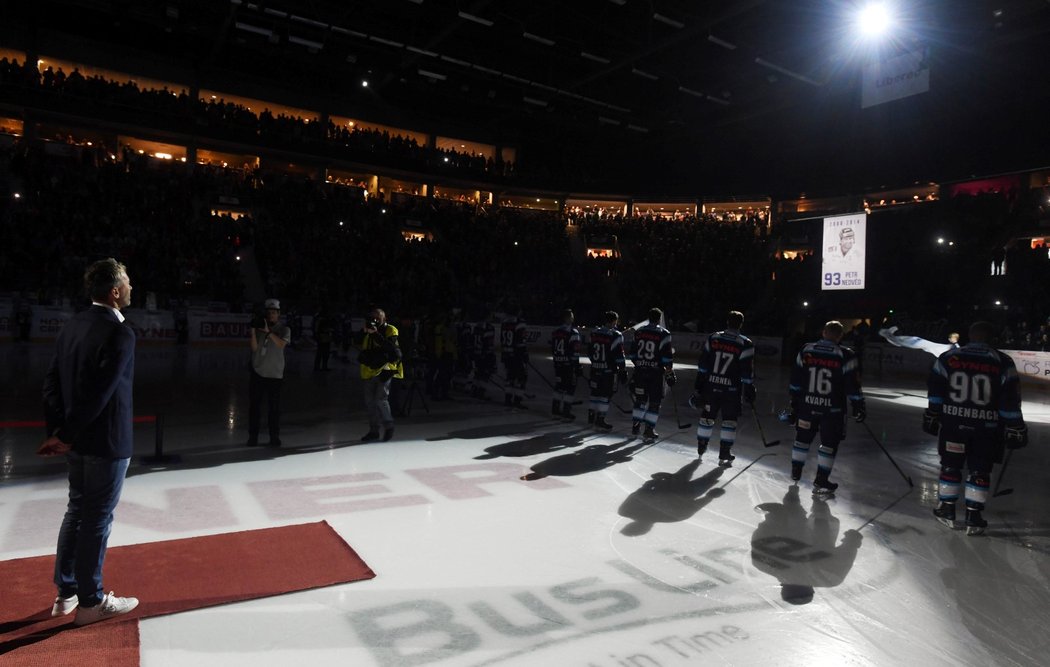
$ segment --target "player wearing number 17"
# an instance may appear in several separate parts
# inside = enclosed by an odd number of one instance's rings
[[[923,419],[923,430],[938,437],[938,451],[941,463],[938,494],[939,504],[934,513],[938,520],[953,528],[965,528],[969,536],[983,533],[987,523],[981,515],[988,497],[992,468],[1002,457],[1003,445],[1011,449],[1024,447],[1028,440],[1027,428],[1023,420],[1018,374],[1011,358],[989,345],[993,329],[988,322],[976,322],[969,328],[969,344],[943,353],[934,364],[928,380],[928,406]],[[955,523],[955,509],[962,484],[962,470],[964,466],[970,471],[965,487],[966,519],[963,525]]]
[[[740,311],[731,311],[727,317],[727,329],[710,334],[705,342],[700,355],[694,393],[691,403],[702,410],[697,429],[698,456],[702,457],[712,436],[716,418],[721,416],[719,466],[730,467],[735,457],[730,453],[735,440],[737,421],[741,413],[741,397],[753,406],[756,398],[756,391],[753,379],[754,343],[748,338],[739,333],[745,316]]]
[[[796,423],[796,437],[792,452],[792,480],[799,480],[812,443],[819,431],[818,467],[813,486],[815,496],[832,495],[839,485],[828,480],[840,444],[845,435],[846,413],[846,400],[850,402],[856,422],[862,422],[866,417],[866,406],[861,391],[857,356],[853,350],[839,344],[843,335],[843,325],[837,321],[829,321],[824,326],[821,340],[804,345],[797,357],[791,375],[789,390],[791,397],[790,423]]]

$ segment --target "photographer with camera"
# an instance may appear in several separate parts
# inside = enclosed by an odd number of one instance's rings
[[[365,403],[369,421],[369,430],[361,439],[362,443],[378,440],[389,441],[394,435],[393,419],[389,398],[392,378],[403,379],[404,375],[401,350],[399,346],[397,328],[387,323],[385,311],[376,308],[370,311],[363,328],[355,337],[355,345],[359,351],[360,376],[364,383]]]
[[[285,364],[284,349],[291,341],[290,328],[280,322],[280,302],[272,298],[265,301],[265,314],[253,319],[250,334],[251,356],[251,376],[249,390],[249,436],[247,446],[257,446],[261,417],[261,406],[264,396],[267,402],[268,414],[269,446],[280,447],[280,396]]]

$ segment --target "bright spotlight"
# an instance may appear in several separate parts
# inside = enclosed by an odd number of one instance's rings
[[[874,38],[884,34],[889,28],[892,23],[892,19],[889,8],[883,2],[871,2],[863,7],[857,17],[857,26],[860,32],[866,36]]]

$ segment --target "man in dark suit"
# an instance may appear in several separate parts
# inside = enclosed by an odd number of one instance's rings
[[[129,612],[139,603],[135,598],[121,598],[103,591],[102,569],[113,517],[133,449],[132,420],[132,391],[135,338],[132,328],[126,325],[120,310],[130,304],[132,287],[124,265],[111,258],[90,265],[84,275],[85,287],[93,306],[75,316],[65,326],[57,339],[56,354],[47,373],[43,390],[48,435],[37,451],[42,456],[65,455],[68,464],[69,500],[59,534],[54,579],[58,592],[51,616],[63,616],[78,608],[75,625],[84,625]]]

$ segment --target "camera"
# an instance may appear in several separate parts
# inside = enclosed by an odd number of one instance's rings
[[[365,329],[377,329],[379,324],[378,319],[374,318],[368,318],[365,322]]]
[[[265,316],[260,313],[255,313],[252,317],[250,324],[251,328],[256,329],[264,329],[266,323]]]

